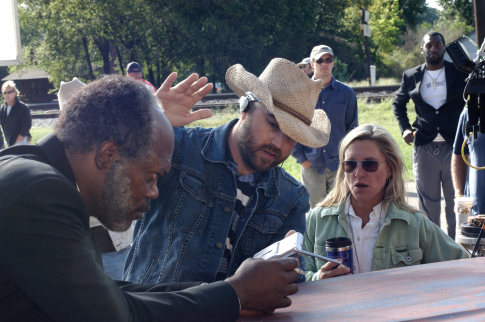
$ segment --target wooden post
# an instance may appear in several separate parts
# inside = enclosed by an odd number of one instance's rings
[[[362,9],[361,7],[361,21],[362,35],[363,35],[365,39],[365,43],[366,65],[366,71],[367,77],[369,81],[369,85],[371,85],[370,66],[371,65],[370,56],[369,39],[371,35],[370,32],[370,28],[368,24],[367,24],[369,20],[369,14],[366,8]]]

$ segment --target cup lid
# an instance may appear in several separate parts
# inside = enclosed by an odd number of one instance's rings
[[[350,246],[352,245],[352,242],[350,238],[346,237],[338,237],[334,238],[331,238],[326,240],[326,247],[338,248]]]

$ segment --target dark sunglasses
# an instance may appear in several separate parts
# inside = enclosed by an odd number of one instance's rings
[[[362,163],[362,168],[367,172],[376,172],[378,169],[379,165],[386,162],[387,161],[379,162],[375,160],[362,160],[364,161],[357,160],[353,160],[351,161],[343,161],[342,164],[344,172],[349,173],[353,172],[356,168],[358,163]]]
[[[328,64],[332,63],[335,60],[332,58],[327,58],[325,59],[321,58],[317,60],[316,61],[317,64],[322,64],[324,62]]]
[[[10,91],[3,91],[3,94],[9,94],[15,92],[14,90]]]

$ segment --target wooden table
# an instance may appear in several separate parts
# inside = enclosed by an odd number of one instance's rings
[[[293,303],[289,308],[281,309],[270,315],[262,315],[240,318],[239,321],[397,321],[433,321],[437,320],[458,321],[485,321],[485,258],[468,259],[429,264],[333,278],[325,280],[300,284],[298,293],[290,297]]]

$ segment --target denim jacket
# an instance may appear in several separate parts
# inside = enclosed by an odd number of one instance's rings
[[[226,151],[228,130],[236,124],[236,119],[225,125],[214,129],[198,128],[174,128],[175,142],[171,172],[158,180],[159,198],[151,201],[151,209],[136,223],[133,244],[125,264],[124,280],[147,284],[184,281],[195,281],[214,282],[223,254],[236,199],[236,183],[234,175],[230,170]],[[305,187],[281,168],[277,166],[261,174],[256,189],[241,217],[231,260],[228,271],[228,276],[232,276],[243,261],[269,245],[284,238],[285,234],[291,229],[305,233],[305,213],[309,211],[309,195]]]
[[[372,265],[372,271],[416,265],[457,259],[470,258],[469,254],[446,234],[442,229],[433,223],[422,213],[411,213],[396,207],[395,203],[390,203],[388,213],[379,233],[373,250]],[[326,256],[326,248],[325,243],[327,239],[337,237],[348,237],[348,230],[346,218],[344,211],[344,204],[326,208],[320,207],[314,208],[307,217],[307,231],[305,236],[304,250]],[[319,270],[327,261],[311,258],[304,255],[306,262],[306,281],[319,280]]]

